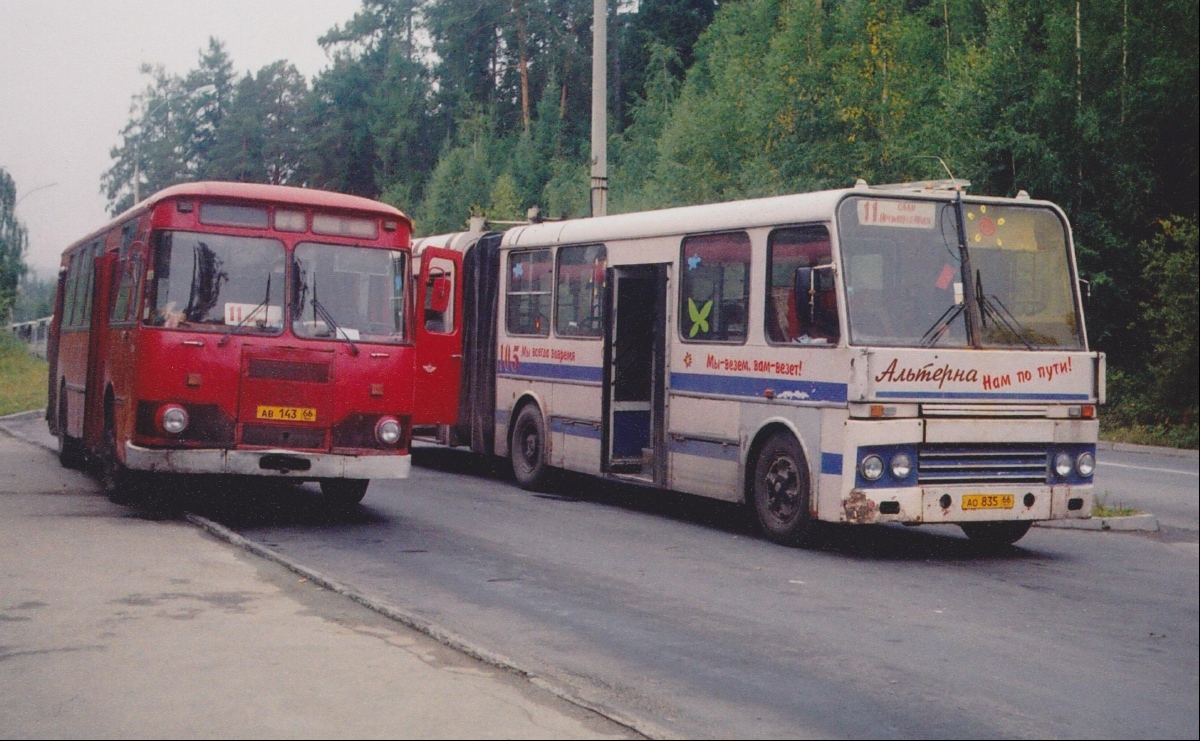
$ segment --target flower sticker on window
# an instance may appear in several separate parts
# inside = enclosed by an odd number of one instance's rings
[[[709,328],[708,317],[711,312],[713,305],[713,300],[707,301],[702,308],[698,309],[693,299],[689,298],[688,303],[689,316],[692,322],[692,325],[688,336],[691,338],[695,337],[698,332],[709,332]]]
[[[702,261],[701,257],[698,255],[693,255],[687,259],[689,270],[693,270],[697,269],[700,265]]]
[[[523,263],[517,262],[513,267],[513,273],[514,277],[519,278],[523,275],[524,271],[523,267]]]

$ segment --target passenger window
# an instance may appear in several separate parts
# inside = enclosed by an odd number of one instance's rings
[[[684,341],[741,343],[746,340],[747,330],[750,261],[751,249],[749,236],[744,232],[737,232],[684,238],[682,247],[681,286],[679,313],[681,335]]]
[[[558,252],[558,269],[556,285],[556,334],[563,337],[601,337],[605,280],[606,250],[604,245],[561,247]]]
[[[550,329],[550,315],[552,307],[552,266],[550,249],[510,253],[507,281],[506,312],[506,326],[508,334],[519,335],[548,336]]]
[[[830,236],[822,225],[781,229],[772,232],[769,239],[767,273],[768,283],[765,318],[767,339],[772,342],[829,345],[836,344],[840,336],[833,277]]]

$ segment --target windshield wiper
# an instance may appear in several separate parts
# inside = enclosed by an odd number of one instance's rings
[[[237,324],[228,330],[219,340],[217,344],[218,347],[224,346],[228,342],[232,335],[236,333],[253,317],[264,307],[268,307],[264,315],[264,320],[269,322],[269,307],[271,291],[271,286],[272,274],[268,274],[268,279],[266,285],[266,294],[263,300]]]
[[[1018,339],[1029,350],[1041,349],[1039,345],[1028,337],[1028,331],[995,294],[989,297],[983,291],[980,271],[976,271],[976,294],[983,326],[986,327],[989,317],[994,325],[1001,325]]]
[[[314,280],[312,295],[312,305],[314,310],[333,332],[335,338],[340,337],[344,339],[348,343],[353,355],[358,356],[359,350],[356,345],[347,333],[341,328],[332,315],[317,298],[316,284]]]
[[[950,325],[965,310],[965,304],[961,303],[957,303],[947,308],[943,313],[926,332],[922,337],[920,342],[922,347],[933,347],[938,343]]]

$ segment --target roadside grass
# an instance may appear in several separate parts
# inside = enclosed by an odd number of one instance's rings
[[[1141,514],[1141,511],[1134,508],[1123,506],[1118,502],[1110,505],[1110,492],[1107,491],[1103,494],[1099,494],[1094,497],[1092,513],[1092,517],[1120,517]]]
[[[30,354],[27,348],[6,332],[0,332],[0,415],[4,415],[38,409],[44,409],[47,401],[47,381],[48,365],[45,361]]]
[[[1125,424],[1107,423],[1102,415],[1099,438],[1105,441],[1190,449],[1197,449],[1200,442],[1200,436],[1196,423],[1189,426],[1158,424],[1151,425],[1143,424]]]

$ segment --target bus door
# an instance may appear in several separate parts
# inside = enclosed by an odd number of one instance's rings
[[[665,363],[667,264],[610,267],[608,279],[609,286],[604,354],[604,376],[602,469],[609,473],[626,475],[660,484],[665,482],[666,462],[665,435]]]
[[[417,425],[454,424],[458,421],[459,397],[463,358],[462,255],[458,251],[428,246],[422,253],[420,272],[417,282],[416,353],[414,414],[413,423]]]
[[[116,256],[110,253],[98,254],[93,263],[93,285],[88,345],[87,370],[84,397],[84,417],[83,438],[85,448],[91,452],[101,452],[104,445],[104,396],[105,384],[108,374],[108,359],[109,349],[108,338],[110,283]]]

